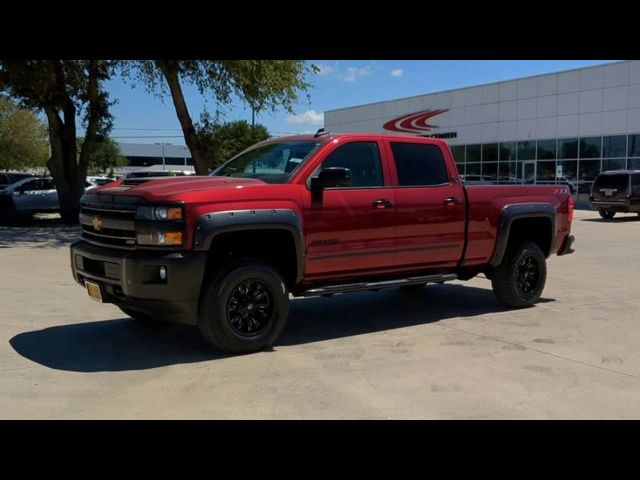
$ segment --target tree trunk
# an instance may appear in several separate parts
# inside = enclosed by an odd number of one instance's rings
[[[176,113],[182,129],[185,141],[190,150],[195,170],[197,175],[206,175],[209,173],[207,163],[202,153],[198,136],[197,135],[185,101],[179,79],[178,64],[176,60],[157,60],[156,64],[163,74],[169,87]]]
[[[80,198],[84,192],[84,180],[79,180],[81,176],[77,170],[76,161],[76,150],[75,141],[76,137],[75,122],[70,125],[64,123],[54,108],[45,108],[49,125],[49,137],[51,148],[51,156],[47,162],[47,166],[52,175],[57,190],[61,217],[64,224],[78,224]]]

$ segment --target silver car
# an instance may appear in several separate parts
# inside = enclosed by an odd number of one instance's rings
[[[0,217],[11,218],[30,219],[34,212],[55,212],[59,211],[59,204],[57,192],[52,178],[48,177],[32,177],[20,180],[0,190]]]

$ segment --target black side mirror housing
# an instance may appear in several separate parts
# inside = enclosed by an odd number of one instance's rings
[[[318,176],[312,177],[310,184],[311,189],[316,191],[333,187],[347,187],[352,185],[352,173],[350,169],[342,167],[330,167],[321,171]]]

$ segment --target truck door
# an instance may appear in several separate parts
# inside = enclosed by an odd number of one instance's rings
[[[311,190],[306,191],[304,219],[306,250],[305,277],[317,279],[329,274],[333,278],[342,274],[348,276],[363,271],[369,272],[393,267],[395,260],[394,250],[395,236],[393,221],[395,210],[394,192],[391,186],[388,166],[381,157],[381,144],[373,139],[369,141],[353,141],[337,145],[310,176],[318,175],[322,169],[333,167],[350,168],[352,175],[352,185],[348,187],[324,188],[321,199],[314,199]]]
[[[395,189],[396,209],[395,222],[397,229],[397,266],[402,267],[431,268],[455,266],[462,254],[464,244],[465,226],[465,200],[463,188],[452,165],[452,161],[446,162],[444,158],[450,158],[449,153],[438,144],[430,144],[410,139],[406,141],[387,141],[387,149],[393,159],[392,170],[395,177]]]

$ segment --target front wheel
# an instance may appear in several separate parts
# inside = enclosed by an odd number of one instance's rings
[[[507,306],[519,308],[531,306],[538,301],[545,285],[546,279],[546,259],[540,247],[535,242],[526,242],[516,247],[508,250],[500,265],[496,268],[492,281],[492,286],[495,294],[499,301]]]
[[[607,210],[599,210],[599,213],[602,218],[607,220],[612,219],[615,215],[616,212],[615,211]]]
[[[245,260],[234,264],[213,278],[205,289],[201,302],[198,326],[204,338],[214,346],[223,351],[236,354],[254,352],[272,344],[280,334],[286,323],[289,311],[289,299],[287,286],[279,273],[268,264],[255,260]]]

